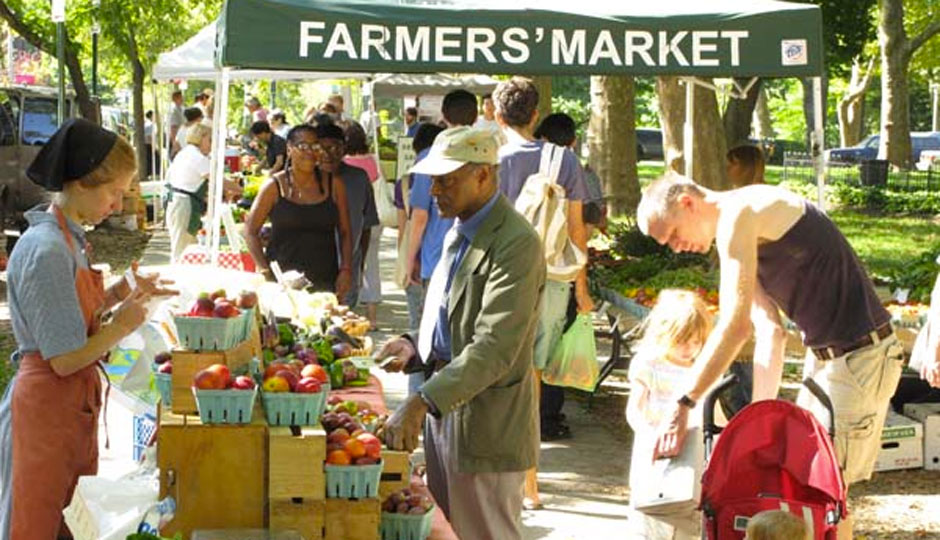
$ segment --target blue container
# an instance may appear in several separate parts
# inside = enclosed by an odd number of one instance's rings
[[[434,508],[433,505],[425,514],[417,515],[382,512],[381,519],[381,534],[382,540],[426,540],[430,534],[432,525]]]
[[[378,491],[383,465],[381,461],[374,465],[337,465],[325,464],[327,498],[378,498]]]
[[[257,311],[257,307],[253,307],[248,309],[240,308],[242,313],[238,316],[243,325],[243,331],[246,339],[251,336],[252,325],[257,323],[256,315]]]
[[[198,351],[205,350],[225,350],[233,348],[248,338],[246,321],[244,313],[239,316],[228,318],[195,317],[173,316],[180,344],[186,349]]]
[[[159,393],[162,401],[165,406],[172,406],[172,375],[168,373],[157,373],[159,372],[153,374],[154,378],[155,386]]]
[[[156,420],[154,416],[147,414],[142,415],[137,415],[133,416],[133,432],[134,436],[133,447],[133,458],[135,462],[139,462],[147,448],[150,440],[157,428]]]
[[[251,422],[252,411],[257,391],[257,387],[251,391],[243,390],[202,390],[194,388],[192,390],[196,400],[201,422],[205,424],[246,424]]]
[[[317,393],[280,393],[262,392],[262,398],[268,425],[273,426],[288,426],[292,425],[305,426],[318,425],[320,417],[324,410],[328,391],[322,390]]]

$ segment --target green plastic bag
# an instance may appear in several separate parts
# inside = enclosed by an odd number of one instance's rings
[[[599,367],[597,362],[593,323],[591,314],[579,314],[574,322],[563,335],[542,373],[542,381],[548,384],[573,388],[590,392],[594,390],[599,374]]]

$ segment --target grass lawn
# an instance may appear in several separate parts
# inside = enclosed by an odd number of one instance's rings
[[[847,238],[872,275],[877,276],[888,276],[892,271],[904,268],[906,264],[940,241],[940,227],[933,219],[924,217],[880,216],[845,210],[831,211],[830,216]]]

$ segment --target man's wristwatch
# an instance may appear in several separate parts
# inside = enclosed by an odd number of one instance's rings
[[[681,405],[691,409],[695,408],[696,404],[696,400],[691,399],[688,395],[684,394],[676,401]]]

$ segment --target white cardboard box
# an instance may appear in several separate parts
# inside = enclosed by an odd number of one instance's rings
[[[918,468],[923,467],[924,460],[923,425],[917,421],[889,410],[886,418],[881,440],[881,447],[875,465],[875,471],[883,471]]]
[[[928,470],[940,470],[940,403],[929,403],[917,404],[909,403],[904,406],[904,414],[917,420],[923,423],[924,441],[924,468]]]

